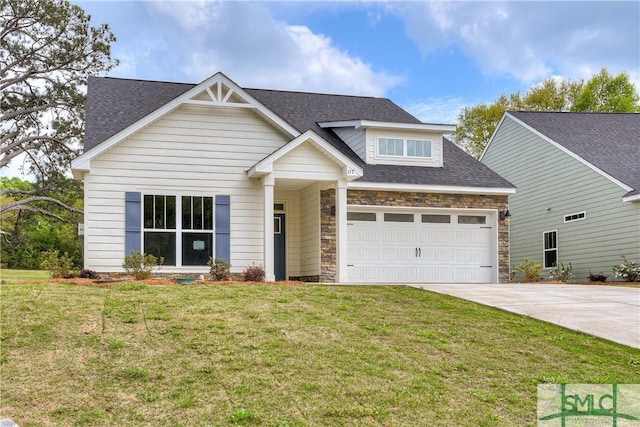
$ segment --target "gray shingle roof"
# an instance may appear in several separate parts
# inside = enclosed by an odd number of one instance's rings
[[[581,113],[559,112],[529,112],[517,111],[510,114],[564,147],[611,176],[633,188],[627,195],[633,195],[640,194],[640,113]]]
[[[364,169],[364,176],[358,181],[415,184],[446,185],[481,187],[514,188],[514,186],[485,165],[466,153],[454,144],[445,138],[443,142],[443,167],[438,168],[428,167],[381,165],[367,165]]]
[[[366,165],[343,141],[329,129],[323,129],[317,124],[321,122],[344,120],[366,120],[417,124],[421,123],[418,119],[411,115],[388,99],[381,98],[297,92],[255,89],[245,89],[255,98],[295,128],[301,132],[313,130],[343,153],[362,166]]]
[[[444,145],[444,166],[440,168],[410,166],[366,165],[333,131],[319,127],[318,122],[345,120],[364,120],[419,124],[419,120],[388,99],[382,98],[256,89],[244,89],[252,96],[300,132],[312,129],[344,154],[363,167],[365,175],[359,180],[369,182],[484,187],[513,188],[513,186],[487,167],[445,139]],[[84,149],[87,151],[195,86],[191,84],[98,77],[90,77],[87,98],[87,117]]]
[[[89,77],[87,97],[84,151],[87,151],[122,130],[146,116],[196,85],[188,84],[101,77]]]

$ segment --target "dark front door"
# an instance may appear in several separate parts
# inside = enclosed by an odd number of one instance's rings
[[[275,277],[276,281],[286,280],[286,249],[285,240],[286,242],[285,233],[285,214],[281,213],[276,213],[274,216],[274,263]]]

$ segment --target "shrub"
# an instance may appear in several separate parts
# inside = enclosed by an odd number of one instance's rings
[[[606,282],[608,276],[605,275],[601,272],[597,274],[592,273],[590,272],[588,277],[590,281],[595,282]]]
[[[623,263],[613,267],[614,276],[625,280],[631,282],[640,280],[640,263],[630,261],[623,255],[622,255]]]
[[[73,269],[73,260],[66,251],[61,257],[58,250],[53,251],[47,251],[42,254],[41,268],[48,271],[51,274],[52,278],[67,278],[73,276],[72,267]]]
[[[96,279],[100,278],[97,272],[89,269],[82,269],[79,274],[80,279],[81,278]]]
[[[133,275],[136,280],[143,280],[151,277],[153,269],[165,261],[161,257],[158,263],[158,258],[151,254],[146,254],[139,251],[133,250],[130,254],[125,256],[123,267],[127,273]]]
[[[569,263],[565,265],[561,262],[559,266],[556,262],[550,272],[550,280],[556,280],[560,281],[564,283],[569,283],[573,282],[574,276],[572,272],[572,265],[573,264]]]
[[[265,272],[262,266],[251,265],[246,268],[243,274],[244,280],[254,282],[260,282],[264,281],[265,277]]]
[[[541,264],[536,264],[535,261],[536,260],[525,258],[524,262],[515,267],[516,272],[520,275],[520,279],[526,282],[535,282],[541,280],[541,273],[543,268]]]
[[[222,259],[216,258],[210,258],[207,264],[210,268],[210,273],[214,281],[226,281],[230,280],[230,264]]]

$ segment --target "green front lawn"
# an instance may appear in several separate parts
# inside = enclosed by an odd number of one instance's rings
[[[41,270],[26,270],[6,269],[2,268],[0,271],[0,280],[4,281],[8,283],[23,282],[46,281],[51,277],[47,271]]]
[[[151,286],[129,283],[105,288],[58,285],[1,285],[1,395],[0,418],[11,418],[22,427],[33,425],[187,425],[329,426],[376,425],[380,426],[536,425],[536,388],[538,383],[640,383],[640,351],[463,300],[406,287],[248,286],[226,285]]]

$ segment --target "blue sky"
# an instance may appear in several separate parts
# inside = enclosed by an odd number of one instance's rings
[[[371,1],[307,2],[192,1],[178,2],[150,1],[74,1],[90,14],[95,25],[107,22],[118,39],[112,46],[112,56],[120,60],[120,65],[108,74],[113,77],[198,83],[220,70],[241,86],[247,87],[388,97],[423,121],[433,123],[454,123],[460,108],[494,100],[502,93],[524,91],[532,85],[552,76],[586,80],[605,66],[614,74],[625,70],[640,89],[640,1],[584,1],[506,1],[452,1],[430,2]]]
[[[629,73],[636,84],[640,83],[640,1],[611,2],[580,1],[558,2],[465,2],[459,1],[437,2],[231,2],[209,1],[177,2],[114,2],[78,1],[96,23],[108,23],[117,37],[112,53],[121,63],[110,76],[197,83],[220,70],[243,87],[387,96],[425,122],[454,122],[460,108],[482,102],[491,102],[501,94],[522,91],[552,75],[573,79],[588,78],[604,67],[615,73],[623,70]]]

